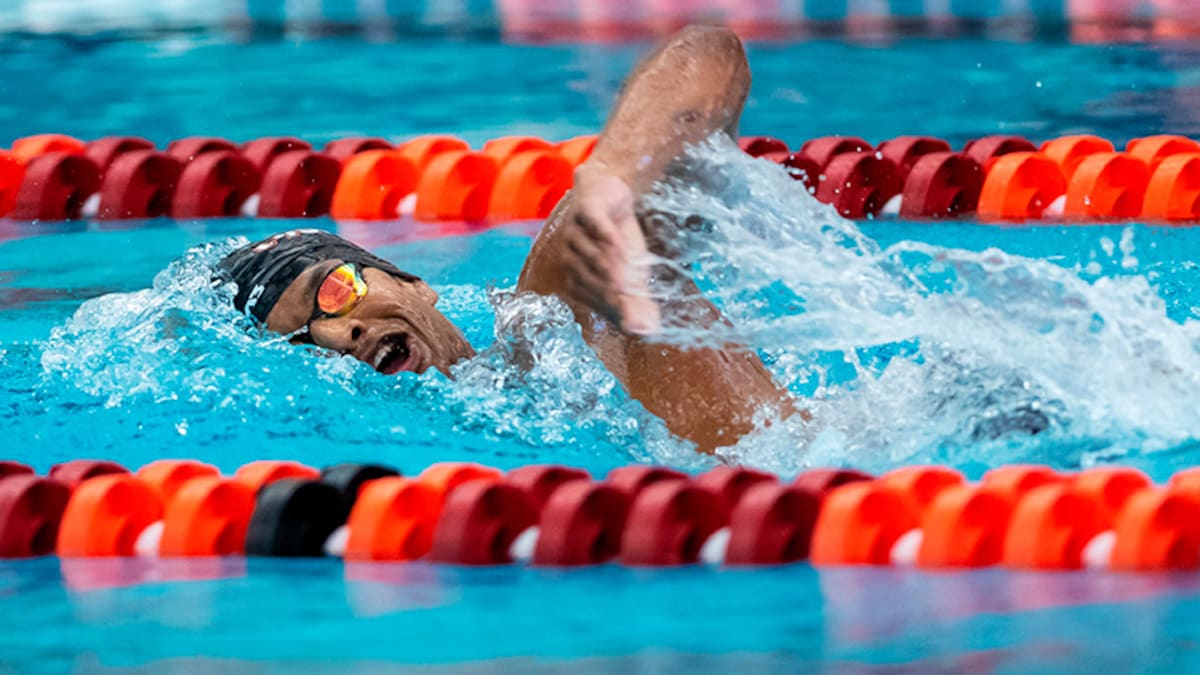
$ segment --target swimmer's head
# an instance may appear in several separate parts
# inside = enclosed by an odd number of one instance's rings
[[[352,356],[387,374],[403,371],[423,372],[431,366],[445,373],[452,364],[475,353],[460,331],[436,309],[437,293],[418,277],[404,272],[391,263],[331,233],[317,230],[295,230],[279,234],[232,252],[217,265],[219,278],[236,283],[235,307],[257,318],[270,330],[293,337],[296,342],[309,343]]]

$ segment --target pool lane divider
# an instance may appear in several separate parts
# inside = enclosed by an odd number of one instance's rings
[[[954,469],[935,466],[902,467],[877,477],[847,469],[811,469],[788,483],[769,473],[724,465],[694,477],[668,468],[640,465],[617,468],[598,481],[581,469],[554,465],[525,466],[507,472],[474,463],[435,463],[412,478],[377,464],[340,464],[321,469],[286,461],[255,461],[224,477],[210,464],[189,460],[159,460],[132,472],[111,461],[79,460],[56,465],[43,477],[19,462],[0,462],[0,558],[20,558],[54,554],[64,558],[261,556],[290,557],[336,556],[349,561],[400,562],[420,560],[455,565],[525,564],[568,567],[615,563],[631,566],[725,565],[754,566],[810,561],[814,566],[885,565],[927,568],[1094,569],[1133,571],[1200,568],[1200,467],[1181,471],[1160,487],[1134,468],[1098,467],[1071,474],[1036,465],[1002,465],[972,484]]]
[[[452,135],[421,136],[397,145],[380,138],[356,137],[333,140],[319,150],[298,137],[266,137],[239,144],[215,136],[175,139],[163,151],[139,137],[114,136],[86,142],[57,133],[18,138],[10,151],[0,150],[0,215],[19,220],[186,218],[249,216],[272,218],[331,217],[342,220],[393,220],[406,214],[423,221],[504,221],[545,218],[573,182],[573,169],[589,157],[597,137],[583,136],[556,143],[528,135],[490,139],[478,150]],[[1091,135],[1064,136],[1036,144],[1018,135],[992,135],[971,140],[958,152],[944,140],[929,136],[899,136],[874,145],[855,135],[810,138],[793,151],[783,140],[766,136],[742,137],[738,143],[746,153],[781,165],[806,190],[847,218],[859,219],[891,215],[917,220],[973,217],[985,222],[1109,222],[1134,219],[1164,224],[1200,221],[1200,143],[1179,135],[1159,135],[1133,139],[1119,152],[1110,141]]]

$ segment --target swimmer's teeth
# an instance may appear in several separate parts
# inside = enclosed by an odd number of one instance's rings
[[[394,348],[390,346],[384,346],[380,350],[375,359],[373,366],[374,368],[379,369],[381,365]]]

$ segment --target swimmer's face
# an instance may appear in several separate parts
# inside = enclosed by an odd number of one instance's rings
[[[267,317],[267,329],[286,335],[296,333],[299,340],[355,357],[385,374],[393,374],[403,371],[423,373],[431,366],[448,375],[449,365],[473,355],[474,351],[459,330],[435,307],[438,296],[424,281],[404,281],[378,269],[367,267],[360,270],[368,290],[349,312],[340,316],[331,316],[320,313],[313,319],[318,289],[329,274],[343,263],[339,260],[329,260],[312,265],[290,284]]]

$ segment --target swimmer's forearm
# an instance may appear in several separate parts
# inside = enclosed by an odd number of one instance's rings
[[[710,27],[693,27],[684,30],[640,65],[629,79],[589,160],[578,168],[576,182],[584,184],[593,173],[615,175],[627,183],[636,195],[645,194],[687,143],[699,142],[720,129],[734,135],[740,113],[750,85],[750,72],[740,40],[729,29]]]

